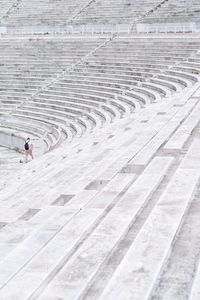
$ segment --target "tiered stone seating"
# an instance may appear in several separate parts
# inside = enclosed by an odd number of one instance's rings
[[[59,129],[49,123],[45,124],[44,122],[40,122],[39,120],[27,120],[27,118],[17,118],[13,116],[6,116],[6,119],[3,120],[0,126],[1,131],[5,132],[11,136],[14,135],[21,137],[24,141],[28,136],[35,140],[38,140],[38,148],[41,148],[40,149],[37,154],[41,155],[48,151],[53,149],[63,141],[63,138]],[[21,147],[18,148],[19,151],[24,151],[23,144],[22,142]]]
[[[94,49],[101,43],[101,39],[86,39],[66,38],[52,39],[35,38],[31,39],[27,38],[12,39],[6,38],[4,39],[0,39],[0,60],[1,68],[0,73],[1,95],[1,102],[3,103],[5,97],[6,101],[6,104],[19,106],[23,100],[24,102],[27,97],[31,96],[41,88],[53,80],[66,69],[81,59],[87,54]]]
[[[100,37],[72,36],[59,35],[53,37],[48,34],[44,36],[4,36],[0,38],[0,132],[15,138],[25,139],[28,135],[33,139],[35,159],[27,164],[18,163],[25,158],[23,153],[0,147],[0,300],[187,300],[200,300],[199,280],[200,276],[199,250],[200,246],[199,214],[200,208],[200,89],[199,76],[200,68],[199,39],[193,35],[132,35],[128,36],[114,35],[109,39],[105,36]],[[0,1],[0,23],[12,28],[45,26],[81,25],[124,24],[138,22],[186,22],[199,20],[199,4],[197,0],[187,1],[136,0],[131,2],[122,0],[110,1],[101,0],[61,1],[36,0],[32,2],[24,1]]]
[[[188,0],[173,0],[169,1],[165,0],[150,0],[146,1],[142,0],[138,0],[133,3],[127,0],[107,1],[98,0],[96,1],[91,0],[69,1],[67,4],[65,0],[59,1],[53,1],[50,5],[47,0],[38,1],[38,0],[33,3],[27,0],[19,1],[8,1],[1,1],[0,4],[2,6],[1,15],[1,24],[14,28],[16,26],[16,31],[25,29],[31,31],[28,29],[32,28],[33,32],[40,27],[41,30],[46,28],[47,32],[52,32],[54,27],[62,27],[69,24],[71,25],[75,25],[74,29],[76,29],[76,25],[81,26],[87,26],[90,33],[92,25],[94,30],[100,32],[106,28],[102,29],[95,26],[98,25],[102,26],[106,25],[108,29],[110,25],[124,25],[137,23],[137,22],[154,24],[155,23],[185,23],[199,21],[200,15],[200,5],[198,0],[186,1]],[[58,31],[62,32],[62,30],[57,28]]]
[[[22,36],[17,35],[0,37],[0,146],[6,133],[15,147],[14,139],[20,139],[23,152],[23,140],[29,136],[33,139],[35,160],[23,165],[24,154],[0,147],[0,300],[187,300],[199,300],[200,290],[199,286],[200,270],[199,258],[200,240],[199,220],[200,202],[200,87],[199,79],[200,60],[198,35],[118,35],[96,37],[66,35]],[[33,3],[26,1],[0,1],[0,7],[5,6],[0,14],[1,24],[15,28],[45,26],[53,27],[68,24],[77,25],[126,24],[145,19],[149,22],[165,18],[173,11],[171,20],[191,21],[182,9],[189,9],[193,17],[199,15],[197,1],[154,0],[116,1],[83,0],[78,2],[37,0]]]
[[[117,24],[121,23],[123,24],[132,23],[139,17],[160,3],[160,0],[149,0],[144,4],[144,0],[140,0],[134,1],[134,4],[127,0],[107,1],[90,1],[86,0],[76,1],[78,0],[66,2],[67,1],[54,1],[49,4],[49,1],[45,0],[40,1],[38,0],[33,3],[27,0],[23,0],[17,7],[16,9],[12,10],[5,20],[5,23],[11,25],[23,26],[48,25],[63,25],[68,24],[73,18],[74,20],[73,24]]]
[[[77,16],[72,22],[72,24],[127,24],[131,24],[138,20],[137,19],[146,14],[150,10],[157,6],[161,1],[159,0],[151,0],[147,1],[137,0],[133,2],[126,0],[109,1],[109,2],[105,0],[101,1],[102,0],[94,1],[80,13]]]
[[[10,25],[12,24],[20,26],[21,25],[28,25],[35,26],[33,25],[62,24],[66,24],[69,19],[75,14],[88,4],[88,0],[75,1],[71,1],[67,4],[65,0],[57,1],[53,1],[50,3],[46,0],[37,0],[32,3],[26,0],[23,0],[15,7],[11,10],[9,14],[7,14],[3,21]]]
[[[183,88],[192,86],[198,79],[199,68],[198,64],[190,65],[193,58],[198,61],[199,42],[189,37],[185,39],[177,38],[171,38],[163,39],[158,37],[150,38],[140,38],[134,36],[130,38],[116,37],[110,41],[103,38],[59,38],[33,39],[23,38],[20,46],[20,40],[16,39],[16,46],[12,48],[12,52],[2,53],[2,78],[0,76],[1,90],[0,101],[1,105],[0,109],[2,118],[1,122],[4,127],[15,128],[27,134],[31,133],[45,140],[47,150],[52,149],[65,139],[72,140],[75,136],[79,137],[85,133],[90,132],[124,116],[128,116],[132,112],[153,102],[159,101],[164,97],[169,97],[174,92],[180,92]],[[2,49],[11,44],[13,47],[15,39],[3,38],[0,43]],[[3,54],[12,58],[3,60]],[[23,59],[19,56],[24,52]]]
[[[97,51],[87,59],[86,63],[78,65],[60,79],[38,94],[36,98],[21,108],[20,112],[26,114],[28,109],[38,111],[42,110],[47,112],[55,108],[54,115],[64,116],[66,111],[76,118],[83,115],[90,120],[91,124],[85,123],[85,127],[89,126],[91,130],[95,126],[101,126],[101,123],[109,122],[118,117],[129,114],[137,108],[141,107],[154,101],[159,100],[164,96],[168,96],[175,91],[180,91],[198,80],[199,68],[191,69],[187,67],[187,58],[192,55],[196,55],[199,45],[198,41],[191,43],[190,39],[183,40],[167,39],[167,40],[140,38],[117,38]],[[180,66],[184,61],[184,67]],[[17,108],[16,113],[20,111]]]
[[[138,21],[141,22],[151,23],[174,22],[185,22],[199,20],[200,16],[200,5],[198,0],[193,0],[189,2],[186,0],[173,0],[169,1],[153,0],[143,1],[145,0],[138,0],[133,3],[127,0],[107,1],[99,1],[101,0],[93,1],[83,0],[66,3],[66,1],[53,1],[50,5],[47,0],[40,1],[38,0],[33,3],[27,0],[19,2],[17,5],[12,5],[16,1],[7,1],[5,6],[5,1],[1,1],[3,9],[1,13],[4,17],[2,21],[10,26],[16,25],[20,27],[27,26],[65,25],[70,23],[75,25],[116,24],[131,24]],[[12,8],[7,14],[7,12],[11,5]]]
[[[6,14],[12,6],[16,1],[14,0],[0,0],[0,20],[1,22],[2,17],[6,15]]]
[[[166,1],[150,14],[149,14],[140,21],[143,23],[163,23],[168,22],[166,23],[180,22],[184,23],[185,22],[192,22],[199,21],[200,19],[200,4],[198,0],[193,0],[189,1],[185,0],[173,0],[169,1]]]
[[[0,98],[0,113],[2,126],[20,130],[28,134],[35,134],[37,132],[38,137],[45,137],[45,141],[47,145],[47,150],[53,148],[67,137],[71,140],[73,132],[81,131],[81,127],[88,121],[79,121],[80,125],[74,123],[71,119],[79,112],[71,109],[56,118],[55,114],[53,110],[44,111],[44,103],[41,102],[32,112],[31,99],[37,96],[38,92],[62,75],[62,72],[78,62],[102,43],[105,38],[76,39],[78,38],[56,38],[54,39],[46,37],[47,38],[20,38],[16,39],[8,38],[0,39],[0,47],[1,51],[0,58],[1,69],[0,72],[0,87],[1,91]],[[65,124],[65,130],[59,127],[61,124]],[[28,101],[30,109],[25,110]],[[11,114],[13,117],[8,118]]]
[[[86,136],[68,147],[64,145],[36,161],[25,166],[23,171],[15,174],[1,191],[0,236],[1,241],[0,256],[0,299],[15,299],[21,300],[36,299],[40,300],[59,299],[71,300],[80,299],[92,299],[141,300],[149,297],[157,299],[176,299],[176,295],[180,295],[180,286],[189,287],[181,290],[181,296],[185,299],[189,299],[190,289],[193,283],[194,271],[198,267],[199,243],[198,219],[199,197],[199,170],[200,156],[197,150],[200,146],[199,133],[199,116],[200,112],[198,84],[168,101],[153,103],[130,118],[120,119],[95,135]],[[178,275],[185,274],[174,279],[174,269]],[[165,287],[161,281],[165,278]],[[193,290],[199,289],[196,284]],[[184,252],[186,246],[188,251]],[[180,263],[187,260],[185,264]]]

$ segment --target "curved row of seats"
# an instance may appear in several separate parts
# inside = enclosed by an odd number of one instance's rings
[[[48,118],[60,123],[63,129],[71,118],[76,123],[75,134],[81,135],[86,131],[90,131],[106,122],[112,122],[115,118],[119,118],[129,114],[135,110],[135,109],[159,100],[166,96],[170,96],[172,92],[179,92],[184,88],[190,86],[198,80],[198,76],[199,70],[198,66],[187,67],[187,61],[189,56],[196,55],[199,46],[199,42],[188,39],[180,40],[169,38],[164,41],[160,39],[149,39],[135,38],[129,39],[121,38],[117,38],[105,47],[103,47],[96,52],[87,60],[86,64],[79,64],[62,78],[38,94],[37,97],[28,102],[19,109],[16,110],[16,114],[21,114]]]
[[[15,0],[0,0],[0,22],[2,19],[7,13],[15,2]]]
[[[152,109],[144,110],[137,120],[129,119],[121,120],[106,133],[102,130],[99,137],[83,139],[73,152],[70,147],[63,147],[26,166],[6,182],[7,187],[1,190],[1,261],[1,287],[0,298],[5,300],[8,295],[17,300],[22,295],[24,299],[65,299],[66,294],[71,299],[85,298],[100,299],[147,299],[155,289],[159,299],[167,298],[169,288],[175,296],[179,294],[180,289],[185,283],[185,274],[184,270],[188,270],[187,283],[192,287],[194,276],[194,268],[199,263],[193,251],[187,253],[187,263],[185,264],[185,251],[176,251],[176,249],[196,249],[198,236],[191,239],[191,228],[195,228],[199,218],[198,210],[190,209],[191,202],[198,200],[199,154],[200,140],[194,136],[194,132],[199,132],[199,120],[200,106],[198,102],[199,90],[193,98],[194,88],[191,93],[180,99],[155,104]],[[183,289],[184,298],[189,299],[190,289]],[[164,281],[168,286],[167,292],[161,283],[164,278],[170,279]],[[174,267],[168,262],[174,262],[177,267],[174,274]],[[121,288],[124,293],[120,295],[119,284]],[[175,274],[177,279],[173,285]],[[158,134],[153,131],[156,127]],[[6,178],[0,178],[0,182]],[[192,235],[196,236],[196,230]],[[187,246],[185,236],[188,241]],[[144,124],[145,119],[148,123]]]
[[[18,134],[25,139],[29,136],[33,139],[38,140],[39,146],[41,150],[40,153],[41,154],[50,150],[58,146],[61,142],[67,138],[65,135],[64,136],[59,128],[60,127],[52,126],[52,125],[50,121],[45,123],[42,121],[34,119],[34,120],[17,116],[18,117],[10,116],[6,116],[6,118],[2,120],[1,121],[0,126],[1,130],[6,129],[6,130],[10,129],[10,134],[18,133],[16,134]]]
[[[182,22],[182,23],[186,22],[190,22],[199,21],[200,19],[200,2],[197,0],[189,0],[191,1],[183,0],[169,0],[171,1],[167,1],[161,5],[155,10],[150,14],[141,19],[142,24],[143,23],[165,23],[165,22],[169,23],[178,22],[176,23]]]
[[[127,24],[131,24],[136,21],[143,16],[150,10],[157,6],[161,1],[159,0],[152,0],[146,1],[142,0],[130,1],[120,0],[114,1],[98,0],[94,1],[73,19],[72,24]]]
[[[146,1],[142,0],[136,0],[133,2],[126,0],[109,1],[103,0],[90,1],[86,0],[82,0],[68,1],[68,3],[63,0],[50,2],[46,0],[37,0],[32,3],[28,0],[18,1],[19,2],[0,0],[0,8],[2,19],[2,23],[11,26],[37,26],[74,24],[82,25],[99,24],[131,24],[137,21],[149,23],[176,22],[183,22],[199,20],[200,16],[200,5],[198,0],[194,0],[190,1],[184,0],[179,1],[175,0],[168,1],[154,0],[150,0]]]
[[[16,128],[20,131],[29,134],[33,134],[37,133],[38,138],[45,136],[44,141],[45,141],[47,150],[51,149],[67,138],[71,140],[76,133],[82,134],[84,128],[88,127],[89,121],[77,119],[74,123],[74,118],[79,112],[75,110],[68,110],[65,114],[64,112],[59,116],[55,116],[54,110],[49,110],[45,112],[42,103],[30,111],[25,109],[27,101],[31,107],[31,98],[37,95],[38,91],[46,86],[62,74],[62,72],[78,62],[102,43],[106,38],[96,38],[84,39],[68,37],[59,38],[39,37],[34,38],[8,38],[0,39],[0,116],[9,115],[16,111],[15,117],[13,117],[14,121],[10,118],[3,122],[7,127],[15,129]],[[62,124],[67,125],[62,129]],[[23,110],[19,109],[23,106]]]
[[[25,38],[22,43],[23,49],[19,47],[19,41],[16,41],[16,48],[12,50],[11,61],[9,62],[5,59],[3,69],[9,66],[10,70],[6,81],[6,73],[4,79],[0,79],[1,88],[0,103],[0,112],[2,116],[7,115],[19,121],[10,122],[10,128],[15,128],[16,124],[18,129],[27,128],[28,132],[37,132],[34,127],[39,127],[38,137],[45,136],[45,141],[48,150],[53,148],[65,139],[71,140],[84,134],[89,133],[115,120],[129,115],[137,109],[142,108],[146,105],[170,96],[175,92],[180,92],[183,88],[188,87],[198,81],[200,69],[198,62],[199,58],[198,53],[200,42],[189,37],[185,38],[159,38],[117,37],[97,50],[85,59],[83,55],[94,49],[104,40],[78,38],[72,41],[60,39],[42,41],[32,40],[28,42]],[[19,72],[24,69],[29,73],[30,87],[22,73],[18,76]],[[74,67],[63,73],[69,66],[69,60]],[[24,57],[19,59],[19,54],[23,51]],[[3,40],[1,49],[7,40]],[[40,54],[34,56],[33,52]],[[31,82],[33,77],[35,81]]]
[[[4,19],[4,23],[10,25],[25,26],[50,25],[64,25],[69,23],[73,19],[71,23],[82,24],[106,24],[133,23],[136,19],[150,10],[160,3],[160,0],[148,0],[148,2],[143,0],[136,0],[133,2],[125,0],[110,1],[102,0],[93,1],[85,0],[79,0],[65,2],[65,0],[57,1],[53,1],[50,3],[46,0],[36,0],[32,3],[27,0],[22,0],[15,9],[15,6]]]
[[[82,1],[77,0],[66,2],[65,0],[51,1],[51,3],[47,0],[35,0],[33,3],[27,0],[19,1],[10,1],[13,5],[12,9],[6,15],[7,9],[4,10],[4,17],[2,23],[19,25],[23,24],[24,25],[28,24],[31,25],[39,25],[52,23],[55,24],[59,24],[66,23],[67,20],[71,18],[71,16],[79,12],[81,8],[88,4],[88,0],[80,0]],[[0,9],[4,6],[5,0],[0,0]]]

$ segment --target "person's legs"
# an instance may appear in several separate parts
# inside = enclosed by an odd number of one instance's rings
[[[28,155],[31,156],[31,157],[33,161],[33,156],[32,149],[28,149],[30,150],[27,150]]]
[[[34,159],[33,154],[31,149],[27,150],[25,152],[25,161],[27,164],[28,160],[28,156],[31,156],[32,160]]]
[[[33,155],[33,145],[31,144],[29,149],[29,153],[33,161],[34,158]]]
[[[27,164],[28,160],[28,151],[26,149],[25,154],[25,161]]]
[[[30,151],[30,155],[33,161],[34,158],[33,155],[31,148]]]

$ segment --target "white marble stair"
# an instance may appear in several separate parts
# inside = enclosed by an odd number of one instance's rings
[[[191,122],[198,114],[198,94],[196,85],[192,90],[188,89],[187,94],[161,103],[154,103],[130,119],[122,119],[111,126],[99,131],[93,136],[75,142],[67,149],[65,145],[23,167],[21,178],[15,182],[11,181],[7,185],[1,192],[1,205],[0,223],[2,227],[0,231],[1,242],[0,260],[2,272],[1,280],[2,286],[0,293],[2,299],[17,297],[21,300],[40,299],[51,299],[52,295],[74,299],[94,299],[89,289],[94,285],[98,285],[100,272],[107,268],[107,263],[125,242],[129,235],[129,230],[140,224],[139,230],[134,238],[130,235],[128,252],[124,252],[118,265],[113,265],[106,282],[101,278],[97,295],[100,299],[102,293],[115,293],[118,285],[114,287],[114,292],[111,288],[116,276],[120,276],[126,262],[129,252],[136,251],[139,258],[138,262],[141,266],[145,257],[139,250],[149,245],[140,241],[150,231],[153,239],[147,239],[160,254],[160,259],[156,262],[160,271],[168,258],[162,248],[157,247],[158,240],[153,240],[160,234],[164,234],[162,247],[166,251],[181,224],[182,217],[198,182],[199,157],[195,155],[195,150],[199,144],[197,131],[199,126],[197,121]],[[169,141],[181,131],[182,127],[189,126],[191,133],[183,144],[182,153],[170,152],[166,145]],[[142,278],[141,283],[149,289],[140,288],[132,283],[130,287],[136,289],[138,294],[153,290],[156,281],[162,273],[151,271],[152,277],[143,277],[141,272],[134,272],[134,277]],[[187,190],[182,201],[174,201],[174,207],[180,208],[174,211],[167,205],[163,206],[161,203],[179,198],[183,188]],[[169,227],[160,216],[161,210],[173,212]],[[84,232],[87,216],[93,215],[91,226]],[[147,149],[142,161],[136,161],[145,148],[150,150],[148,156]],[[154,216],[158,217],[158,222],[154,224],[153,229],[147,225],[153,223]],[[151,260],[147,258],[147,266],[152,267]],[[113,296],[120,300],[120,292]],[[130,275],[124,271],[123,279]],[[73,243],[69,243],[72,237],[76,239]],[[62,159],[64,153],[70,157]],[[156,232],[162,225],[164,230]],[[66,239],[61,235],[66,231]],[[12,192],[8,189],[12,183]],[[77,147],[83,150],[77,152]],[[107,246],[103,248],[104,240]],[[28,185],[32,179],[32,186]],[[154,139],[156,147],[152,143]],[[79,228],[79,219],[81,223]]]
[[[122,261],[119,267],[102,295],[99,299],[131,299],[132,296],[135,299],[148,299],[150,293],[157,275],[158,276],[164,262],[170,254],[172,244],[176,234],[178,232],[181,221],[185,214],[192,198],[196,186],[200,177],[199,171],[197,172],[198,166],[193,165],[193,170],[188,166],[190,160],[186,158],[177,170],[168,187],[149,217],[146,221],[141,231],[137,236],[135,241]]]

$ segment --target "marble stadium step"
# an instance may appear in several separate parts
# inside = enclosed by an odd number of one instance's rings
[[[169,121],[171,117],[173,112],[175,114],[177,110],[180,110],[180,107],[175,107],[177,106],[173,107],[172,106],[172,110],[169,116]],[[162,120],[162,118],[164,122],[166,122],[164,117],[163,114],[165,115],[165,112],[161,113],[160,111],[160,114],[157,115],[158,121],[159,119]],[[151,129],[150,133],[150,137],[155,135],[156,131],[152,131],[152,129],[151,122],[149,125]],[[159,147],[159,146],[162,142],[162,138],[161,141],[158,137],[158,146],[154,145],[157,147]],[[146,122],[139,125],[142,126],[144,127],[147,126]],[[44,169],[44,171],[47,175],[48,173],[48,169]],[[158,125],[161,126],[162,124],[159,120]],[[146,151],[151,150],[148,147],[147,145],[146,149],[147,149]],[[156,120],[152,119],[152,123],[155,123],[155,121]],[[182,111],[181,113],[180,111],[180,121],[181,119]],[[148,156],[147,156],[148,158],[151,152],[151,151],[149,151]],[[154,130],[158,130],[159,126],[157,129],[156,126]],[[147,137],[144,138],[147,140],[148,140],[148,134]],[[155,147],[154,148],[153,146],[152,151],[154,151]],[[189,105],[188,108],[189,110],[190,106],[190,105],[188,104],[186,105]],[[136,126],[136,133],[138,128]],[[120,139],[120,135],[119,134],[118,139]],[[171,127],[173,131],[173,129],[175,127]],[[141,155],[142,158],[145,155]],[[31,175],[31,176],[33,180],[33,175]],[[37,173],[35,175],[37,178]],[[94,147],[93,145],[91,149]],[[168,131],[166,132],[169,132],[169,128]],[[141,114],[143,114],[142,111]],[[141,146],[142,148],[142,143]],[[137,160],[137,155],[136,158]],[[187,106],[186,107],[187,109]],[[131,135],[131,132],[130,133]],[[97,155],[98,157],[98,154]],[[62,162],[61,163],[62,165]]]
[[[45,171],[49,185],[52,189],[51,193],[45,189],[42,171],[41,178],[34,182],[38,174],[31,172],[30,177],[26,172],[22,180],[10,194],[5,190],[1,203],[1,210],[0,219],[2,226],[0,233],[2,244],[0,259],[1,272],[0,280],[2,287],[0,294],[1,298],[17,297],[21,300],[61,298],[71,299],[95,299],[90,290],[91,286],[99,283],[99,273],[107,267],[107,263],[126,239],[130,231],[136,223],[140,224],[140,229],[134,239],[130,237],[130,246],[124,254],[118,264],[114,265],[108,281],[100,283],[98,293],[98,299],[131,299],[140,299],[159,288],[158,278],[162,279],[162,267],[170,257],[171,244],[181,229],[181,220],[185,218],[200,176],[199,171],[199,156],[196,151],[200,142],[198,134],[199,123],[197,119],[199,107],[197,85],[184,96],[167,102],[157,103],[147,108],[131,120],[121,120],[119,128],[115,128],[117,135],[110,138],[105,142],[105,135],[115,134],[112,127],[104,133],[99,132],[100,144],[90,155],[82,151],[71,155],[72,163],[63,165],[62,159],[56,170],[52,171],[56,162]],[[157,146],[157,135],[152,127],[154,123],[155,130],[160,132],[169,126],[171,134],[165,135],[160,147],[149,146],[149,150],[153,147],[154,154],[139,163],[129,163],[135,152],[135,157],[154,139]],[[182,144],[183,153],[166,152],[168,142],[181,131],[182,126],[191,132],[187,139]],[[71,168],[74,164],[74,175],[79,174],[80,182],[72,185],[76,177],[70,182]],[[144,136],[139,136],[138,140],[134,137],[134,132],[138,134],[142,130]],[[110,154],[115,148],[116,155],[111,162]],[[34,170],[37,162],[33,162],[33,169],[31,164],[24,167]],[[89,137],[87,151],[93,147]],[[32,186],[27,186],[32,176]],[[13,200],[13,192],[19,196]],[[144,122],[145,118],[149,118],[149,124]],[[120,135],[120,130],[124,137],[123,141]],[[174,291],[178,288],[173,284]],[[129,257],[139,257],[133,260]],[[148,251],[149,255],[142,255]],[[141,284],[134,284],[135,280]],[[163,243],[159,242],[158,235]],[[124,127],[129,129],[124,132]],[[53,152],[46,155],[52,156]],[[27,193],[32,195],[27,198]],[[125,283],[126,289],[122,288]]]
[[[39,299],[43,299],[48,298],[51,294],[55,297],[62,297],[67,294],[68,299],[78,299],[87,287],[87,285],[95,274],[107,256],[109,256],[112,252],[113,247],[118,243],[128,229],[131,223],[134,219],[134,212],[133,214],[135,203],[132,208],[130,203],[129,208],[123,206],[123,201],[127,202],[123,197],[118,204],[111,211],[101,223],[72,259],[59,274],[59,275],[55,277],[55,282],[46,289],[44,293],[42,293]],[[160,171],[162,168],[162,174],[164,174],[172,159],[163,159],[163,165],[160,158],[160,163],[156,162],[149,167],[149,170],[140,177],[140,183],[135,182],[134,186],[142,187],[145,181],[145,174],[147,177],[151,176],[151,172],[154,173],[159,163]],[[58,293],[54,292],[54,284],[61,287],[62,283],[62,278],[65,278],[67,285],[73,285],[74,289],[71,292],[61,288]],[[91,202],[90,207],[100,206],[98,198],[96,202]],[[158,172],[155,181],[155,185],[163,176]],[[73,269],[82,269],[83,271],[79,274],[69,271]],[[128,197],[132,196],[132,187],[127,192]],[[105,201],[106,205],[108,205],[109,201]],[[88,259],[91,264],[87,265]],[[106,248],[104,243],[102,243],[102,239],[106,244]],[[86,249],[88,249],[87,254],[83,255],[86,253]],[[144,176],[144,182],[141,181]],[[81,260],[83,256],[85,260]],[[116,189],[116,182],[114,186]],[[107,191],[109,191],[108,187]],[[151,189],[152,191],[152,184]]]
[[[175,107],[170,111],[168,124],[169,125],[162,128],[162,123],[158,124],[159,128],[161,125],[161,130],[158,131],[158,133],[154,139],[142,149],[143,150],[137,154],[130,162],[130,163],[137,164],[147,164],[154,154],[156,150],[157,150],[161,147],[164,142],[168,140],[173,133],[175,131],[179,128],[180,124],[184,121],[195,107],[195,106],[198,102],[198,98],[191,98],[191,102],[189,101],[182,107],[178,113],[175,113],[175,117],[173,119],[172,115],[174,114],[174,108],[176,112],[176,107]],[[152,127],[157,131],[158,130],[156,127]],[[163,117],[161,117],[161,121],[163,121]],[[152,126],[156,126],[154,125],[152,124]]]
[[[118,139],[120,139],[120,135],[119,134]],[[97,153],[96,155],[98,155]],[[97,149],[96,150],[97,152]],[[45,171],[46,173],[46,170]]]
[[[47,1],[35,1],[32,5],[26,0],[25,1],[13,2],[9,1],[10,5],[2,12],[2,23],[5,24],[22,26],[35,25],[33,26],[42,25],[48,25],[53,22],[54,25],[77,24],[96,24],[100,23],[116,24],[120,23],[125,24],[131,21],[136,20],[161,2],[158,0],[151,0],[144,4],[144,1],[136,1],[134,7],[132,4],[128,4],[121,0],[116,1],[111,1],[110,3],[97,1],[97,2],[85,0],[77,1],[66,3],[63,1],[57,1],[49,6]],[[1,1],[0,5],[3,7],[5,1]],[[113,18],[110,18],[111,14],[113,14]],[[39,13],[37,12],[39,7]]]
[[[191,293],[189,299],[190,300],[198,300],[200,296],[199,282],[200,278],[200,264],[199,264],[196,274],[193,285],[192,286]]]
[[[195,128],[199,123],[200,105],[198,101],[193,110],[187,118],[182,124],[181,126],[176,132],[169,140],[165,145],[164,149],[165,148],[169,150],[170,148],[171,150],[174,149],[181,150],[183,147],[188,138],[193,132],[194,129],[195,131]]]
[[[190,87],[198,80],[198,76],[194,73],[194,69],[190,69],[179,71],[172,68],[181,65],[181,62],[191,56],[195,57],[198,47],[198,41],[194,39],[191,47],[191,37],[183,40],[176,40],[172,38],[160,42],[161,38],[155,37],[153,44],[150,38],[125,38],[113,36],[109,39],[105,38],[73,38],[69,41],[67,37],[46,38],[42,40],[41,38],[23,39],[23,45],[19,44],[20,39],[2,38],[0,44],[6,57],[12,54],[12,59],[18,61],[14,64],[9,65],[10,61],[4,59],[3,67],[13,69],[13,74],[17,82],[13,83],[3,81],[0,100],[1,106],[0,112],[2,116],[9,115],[24,120],[24,123],[28,123],[32,120],[55,127],[60,131],[58,139],[53,136],[48,136],[47,146],[49,150],[60,144],[65,138],[71,140],[79,137],[117,120],[120,117],[125,117],[141,108],[165,97],[169,97],[175,92],[181,92],[183,88]],[[37,81],[32,85],[26,85],[22,76],[18,77],[20,70],[28,71],[28,78],[32,78],[33,74],[40,79],[42,74],[47,76],[42,82]],[[62,96],[66,103],[65,107],[56,102],[38,104],[38,100],[49,96],[58,98]],[[90,99],[97,102],[105,102],[110,105],[103,105],[101,111],[94,108]],[[87,106],[72,104],[77,96],[82,101],[88,101]],[[168,60],[168,49],[166,41],[172,46],[173,59]],[[38,48],[41,55],[46,57],[45,62],[33,52],[34,47]],[[138,72],[133,72],[132,67],[136,68],[133,60],[137,60]],[[4,46],[10,46],[11,53],[5,53]],[[18,46],[17,51],[11,47],[15,41]],[[164,53],[158,57],[158,51],[154,44]],[[26,60],[20,57],[23,50]],[[163,66],[162,72],[158,73],[159,66]],[[59,47],[59,55],[56,59],[56,51]],[[71,64],[70,70],[66,69]],[[150,67],[151,71],[145,69]],[[109,68],[111,62],[113,66]],[[56,74],[52,78],[52,73]]]
[[[165,192],[152,212],[146,221],[144,226],[118,268],[111,281],[106,288],[100,299],[130,299],[131,295],[136,299],[147,299],[155,281],[166,258],[170,255],[171,245],[175,236],[178,231],[182,219],[186,213],[191,200],[200,175],[194,163],[192,169],[189,167],[190,163],[190,159],[185,158],[179,167]],[[130,259],[134,256],[134,260]],[[147,255],[144,253],[150,253]]]
[[[173,246],[170,252],[170,255],[163,265],[159,276],[158,277],[151,295],[151,299],[169,299],[178,298],[180,293],[180,288],[182,289],[181,296],[183,298],[190,299],[191,287],[193,285],[194,279],[199,262],[199,253],[200,237],[198,229],[199,195],[199,181],[195,188],[193,195],[192,200],[188,206],[187,210],[180,225],[180,228],[173,242]],[[184,151],[188,149],[184,159],[188,159],[187,164],[184,165],[184,169],[196,170],[199,166],[198,160],[199,156],[196,150],[200,143],[200,139],[191,135],[184,147]]]
[[[128,30],[135,32],[139,23],[160,27],[166,22],[172,22],[172,28],[178,22],[189,27],[193,21],[197,31],[200,14],[199,0],[136,0],[132,3],[122,0],[68,0],[33,0],[0,0],[0,31],[7,27],[12,33],[0,34],[0,127],[12,134],[21,132],[21,137],[30,136],[33,141],[35,159],[27,164],[19,162],[24,160],[24,154],[0,146],[0,300],[200,300],[200,233],[199,229],[200,195],[200,52],[199,34],[111,34],[111,30]],[[62,31],[71,26],[71,30],[85,30],[95,29],[101,34],[67,34]],[[109,33],[104,34],[102,24],[106,24]],[[48,29],[44,35],[35,33],[40,30]],[[35,34],[20,34],[31,31]]]
[[[33,125],[33,120],[28,121],[21,118],[14,119],[13,115],[11,118],[6,118],[6,121],[3,122],[3,127],[1,123],[1,128],[3,128],[7,130],[10,129],[11,133],[16,133],[22,135],[22,132],[25,140],[27,136],[32,136],[35,141],[34,142],[34,146],[40,150],[36,152],[36,157],[55,147],[63,140],[65,139],[65,138],[58,128],[50,126],[50,125],[39,122],[39,120],[35,121]],[[38,146],[35,145],[38,144]]]
[[[200,6],[198,1],[194,0],[191,1],[190,4],[186,1],[180,1],[172,0],[169,4],[167,1],[161,5],[154,11],[150,14],[141,19],[142,24],[143,23],[162,23],[166,21],[170,23],[173,22],[177,22],[177,23],[181,22],[185,22],[194,21],[196,17],[198,20],[199,16],[199,10]]]

